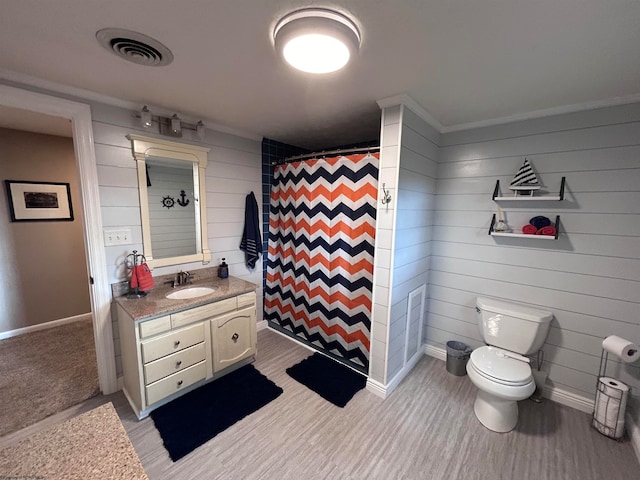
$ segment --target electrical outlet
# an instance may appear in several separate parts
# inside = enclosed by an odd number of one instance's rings
[[[104,230],[104,236],[105,246],[123,245],[127,245],[133,243],[131,237],[131,229],[127,228],[122,229],[112,229]]]

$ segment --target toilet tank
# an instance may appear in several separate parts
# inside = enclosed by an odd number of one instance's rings
[[[536,309],[516,304],[479,297],[477,301],[477,321],[481,336],[486,344],[525,355],[533,354],[541,348],[547,336],[553,316],[551,312]]]

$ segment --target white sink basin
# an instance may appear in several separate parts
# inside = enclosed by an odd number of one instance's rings
[[[172,292],[166,295],[166,298],[171,299],[180,300],[196,298],[210,294],[216,291],[217,287],[191,287],[189,288],[183,289]]]

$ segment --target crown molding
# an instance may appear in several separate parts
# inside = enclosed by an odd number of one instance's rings
[[[640,102],[640,93],[622,97],[615,97],[603,100],[555,107],[537,110],[520,114],[509,115],[507,116],[443,127],[440,133],[447,133],[480,128],[529,120],[553,116],[558,115],[574,113],[602,108],[631,104]]]
[[[125,100],[84,89],[54,82],[22,73],[10,70],[0,67],[0,81],[3,80],[14,83],[16,87],[26,86],[47,91],[39,93],[50,93],[62,95],[81,100],[95,102],[135,111],[139,111],[144,103]],[[198,120],[202,120],[206,124],[206,128],[220,132],[258,141],[262,141],[262,136],[216,123],[216,122],[208,118],[195,118],[180,114],[182,120],[194,123]],[[147,104],[153,112],[165,116],[170,116],[176,112],[167,110],[165,107]]]
[[[434,117],[407,94],[402,94],[384,98],[377,101],[378,106],[382,109],[400,105],[406,106],[433,128],[440,133],[445,127]]]
[[[640,93],[621,97],[615,97],[603,100],[555,107],[490,119],[465,123],[449,126],[445,126],[441,123],[407,94],[401,94],[381,99],[377,101],[378,106],[382,109],[400,105],[406,106],[441,134],[481,128],[541,118],[604,108],[636,103],[640,103]]]

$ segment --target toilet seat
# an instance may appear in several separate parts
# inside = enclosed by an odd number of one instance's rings
[[[477,374],[492,382],[507,386],[522,386],[531,382],[532,378],[532,373],[529,364],[519,360],[507,356],[508,352],[498,348],[489,346],[484,346],[474,350],[471,354],[470,361],[471,366]]]

